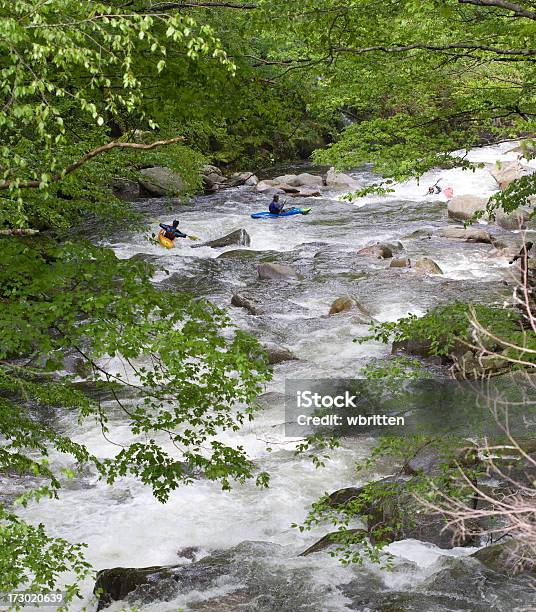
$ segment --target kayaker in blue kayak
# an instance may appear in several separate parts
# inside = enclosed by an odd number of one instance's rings
[[[279,202],[279,196],[278,194],[274,194],[273,198],[269,206],[269,212],[272,214],[280,214],[285,211],[284,207],[284,203]]]
[[[158,225],[164,230],[164,237],[172,241],[176,238],[185,238],[188,236],[184,233],[178,229],[179,221],[175,219],[172,224],[173,225],[162,224],[162,223]]]

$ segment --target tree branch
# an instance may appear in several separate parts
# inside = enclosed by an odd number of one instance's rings
[[[503,9],[512,12],[517,16],[527,18],[532,20],[536,20],[536,12],[531,11],[520,5],[506,0],[457,0],[461,4],[469,4],[477,6],[485,6]]]
[[[445,45],[435,45],[420,43],[415,43],[408,45],[390,47],[383,45],[359,48],[339,47],[333,48],[333,52],[357,54],[362,54],[380,51],[386,53],[401,53],[413,50],[444,51],[455,49],[476,50],[485,51],[502,55],[523,56],[525,57],[536,56],[536,49],[504,49],[483,45],[459,42]]]
[[[183,8],[220,8],[239,9],[250,10],[255,9],[259,6],[255,3],[249,3],[243,4],[230,2],[208,1],[205,2],[201,1],[199,2],[194,1],[190,2],[172,2],[156,5],[151,8],[164,11]]]
[[[78,160],[57,173],[51,178],[50,182],[57,182],[63,179],[66,175],[71,173],[95,157],[116,148],[150,150],[160,146],[170,145],[184,140],[184,137],[180,136],[167,140],[156,141],[150,144],[144,144],[125,142],[119,142],[113,141],[92,150],[87,153]],[[19,182],[15,180],[9,181],[0,181],[0,190],[6,190],[14,186],[21,188],[40,188],[41,182],[37,180],[30,180]]]

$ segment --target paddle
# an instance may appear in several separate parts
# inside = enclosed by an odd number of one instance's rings
[[[196,241],[200,240],[202,239],[198,237],[193,235],[186,235],[186,238],[191,239],[189,240]],[[154,242],[158,243],[155,233],[152,233],[151,236]]]

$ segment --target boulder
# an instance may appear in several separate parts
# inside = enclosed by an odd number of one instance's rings
[[[225,180],[223,176],[215,173],[210,173],[212,174],[203,175],[203,179],[204,187],[206,192],[212,192],[216,191],[225,184]]]
[[[343,506],[347,504],[353,500],[357,498],[362,491],[362,488],[350,487],[340,489],[330,494],[327,499],[327,503],[329,507],[334,507]]]
[[[369,317],[371,316],[369,311],[357,301],[354,297],[350,296],[344,296],[339,298],[338,298],[332,303],[329,311],[329,315],[333,315],[354,310],[360,311],[358,312]]]
[[[184,185],[182,178],[170,169],[166,167],[157,166],[140,170],[139,186],[140,184],[140,195],[146,195],[150,197],[160,197],[177,195],[183,189]]]
[[[441,228],[436,235],[440,237],[463,240],[469,242],[493,244],[493,237],[485,230],[470,227],[466,228],[462,226],[448,226],[450,227]]]
[[[233,295],[230,303],[234,306],[243,308],[249,311],[253,315],[261,315],[265,312],[260,301],[254,296],[248,293],[242,292],[238,292]]]
[[[358,529],[347,529],[328,533],[304,551],[297,556],[305,556],[322,551],[331,546],[339,544],[343,541],[348,541],[349,536],[355,538],[355,541],[360,542],[366,538],[368,534],[366,530],[356,528]]]
[[[237,244],[237,245],[249,247],[251,243],[250,237],[246,230],[242,229],[238,229],[220,238],[205,242],[201,244],[192,245],[192,248],[198,248],[206,246],[214,248],[218,248]]]
[[[488,198],[480,196],[468,195],[460,195],[452,198],[447,205],[448,217],[464,221],[470,219],[478,212],[485,211],[488,202]]]
[[[150,584],[154,577],[162,578],[173,573],[173,565],[168,568],[161,566],[154,566],[143,568],[120,568],[106,569],[98,572],[93,593],[99,595],[98,610],[102,610],[113,602],[123,600],[130,593],[142,585]]]
[[[514,181],[526,175],[530,172],[529,169],[521,165],[520,161],[510,161],[508,162],[497,162],[494,168],[490,172],[491,174],[497,182],[501,190],[503,190],[507,187]]]
[[[266,182],[270,182],[275,185],[278,184],[283,184],[294,185],[294,181],[295,181],[297,177],[298,176],[294,174],[291,174],[287,175],[283,175],[273,178],[275,179],[264,181]]]
[[[362,185],[355,179],[347,174],[336,172],[332,166],[327,173],[326,178],[326,187],[333,189],[339,189],[356,190],[361,189]]]
[[[298,274],[295,269],[290,266],[276,263],[265,263],[257,265],[259,279],[264,280],[277,280],[298,278]]]
[[[265,347],[268,357],[269,364],[274,365],[284,362],[289,361],[294,361],[298,359],[291,350],[285,347],[275,344],[271,343],[267,343]]]
[[[314,175],[309,173],[300,173],[292,180],[287,182],[291,185],[298,187],[304,187],[310,189],[320,189],[323,185],[323,180],[321,176]]]
[[[257,176],[250,172],[239,172],[231,175],[230,179],[228,182],[229,186],[237,186],[242,185],[251,186],[255,186],[260,182]]]
[[[525,229],[527,219],[528,221],[529,216],[527,212],[519,209],[509,213],[504,212],[502,209],[498,209],[495,213],[495,220],[497,225],[503,229],[512,230],[516,230]]]
[[[387,244],[376,243],[376,244],[366,247],[357,251],[357,255],[362,256],[366,256],[375,257],[379,259],[387,259],[393,257],[393,253],[391,248]]]
[[[421,274],[443,274],[441,269],[436,262],[431,259],[426,257],[422,257],[416,261],[413,267],[416,273]]]
[[[399,257],[391,260],[389,268],[410,268],[411,266],[411,260],[407,257]]]

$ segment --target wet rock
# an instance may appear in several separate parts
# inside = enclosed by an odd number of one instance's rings
[[[445,520],[442,516],[422,507],[416,499],[413,493],[406,490],[407,479],[403,478],[382,480],[377,484],[383,487],[381,495],[372,495],[371,507],[367,509],[368,523],[368,528],[373,544],[376,539],[376,529],[380,532],[379,538],[383,541],[391,542],[411,538],[434,544],[440,548],[448,549],[453,548],[456,534],[449,528],[445,529]],[[456,541],[456,545],[465,546],[475,545],[477,541],[475,537],[467,535],[466,537]]]
[[[498,209],[495,214],[495,220],[497,225],[503,229],[512,230],[517,230],[524,229],[529,216],[527,212],[522,210],[517,210],[506,214],[502,209]]]
[[[331,167],[327,173],[326,178],[326,187],[334,189],[345,189],[354,191],[360,189],[362,186],[357,180],[347,174],[341,173],[335,171],[334,167]]]
[[[178,557],[187,559],[191,561],[197,561],[200,556],[201,549],[196,546],[190,546],[178,550],[177,555]]]
[[[497,162],[495,167],[490,172],[493,177],[497,182],[501,190],[505,189],[514,181],[530,173],[530,170],[524,166],[518,161],[509,161],[507,162]]]
[[[444,238],[464,240],[468,242],[483,243],[492,244],[493,239],[489,232],[481,229],[470,227],[466,228],[462,226],[450,226],[445,228],[441,228],[436,235]]]
[[[403,469],[404,474],[415,475],[421,473],[432,478],[440,475],[442,470],[441,465],[443,461],[443,457],[439,448],[432,444],[427,444],[419,449],[413,457],[404,464]]]
[[[390,263],[390,268],[410,268],[411,266],[411,260],[407,257],[401,257],[397,258],[394,258]]]
[[[433,228],[421,228],[423,229],[418,229],[403,237],[403,239],[428,239],[432,236],[434,232]]]
[[[276,263],[264,263],[258,265],[257,269],[259,278],[262,280],[276,280],[298,278],[298,274],[295,269],[290,266]]]
[[[230,303],[234,306],[243,308],[249,311],[253,315],[261,315],[265,312],[262,306],[262,302],[254,296],[248,293],[242,292],[238,292],[233,295]]]
[[[364,315],[370,317],[370,313],[358,300],[351,296],[343,296],[338,298],[332,303],[329,311],[329,315],[333,315],[341,313],[355,310]]]
[[[182,178],[170,169],[166,167],[157,166],[140,170],[139,186],[140,184],[140,195],[145,195],[151,197],[159,197],[176,195],[181,192],[184,186]]]
[[[238,229],[220,238],[196,245],[192,245],[192,248],[208,247],[217,248],[228,246],[236,244],[242,246],[250,247],[251,241],[250,237],[246,230]]]
[[[355,536],[359,541],[366,538],[367,534],[367,531],[363,529],[348,529],[350,530],[337,531],[328,533],[300,554],[298,556],[302,557],[325,550],[325,549],[335,545],[341,541],[336,539],[344,533],[344,538]]]
[[[93,593],[94,592],[99,598],[98,606],[97,610],[101,610],[109,605],[114,601],[119,601],[125,599],[127,595],[142,585],[148,584],[153,580],[172,574],[173,567],[152,566],[144,568],[124,568],[120,567],[111,569],[106,569],[97,573],[97,577]]]
[[[357,498],[360,493],[362,492],[362,488],[350,487],[340,489],[332,493],[328,497],[328,505],[331,507],[343,506],[353,500]]]
[[[512,539],[504,542],[485,547],[470,556],[476,559],[486,567],[499,573],[508,574],[516,573],[512,569],[521,556],[518,554],[522,552],[522,543]],[[530,553],[526,562],[517,567],[517,571],[528,571],[536,574],[536,563],[534,559],[530,560]]]
[[[422,257],[415,262],[413,268],[417,274],[443,274],[441,269],[436,262],[431,259],[426,257]]]
[[[366,256],[375,257],[379,259],[385,259],[392,258],[393,254],[392,250],[387,244],[378,243],[373,245],[366,247],[357,251],[357,255],[362,256]]]
[[[294,361],[298,359],[294,353],[288,348],[271,343],[267,343],[265,347],[268,357],[269,364],[274,365],[288,361]]]
[[[488,198],[479,196],[469,195],[460,195],[452,198],[447,205],[448,217],[464,221],[470,219],[478,212],[485,211],[488,202]]]

